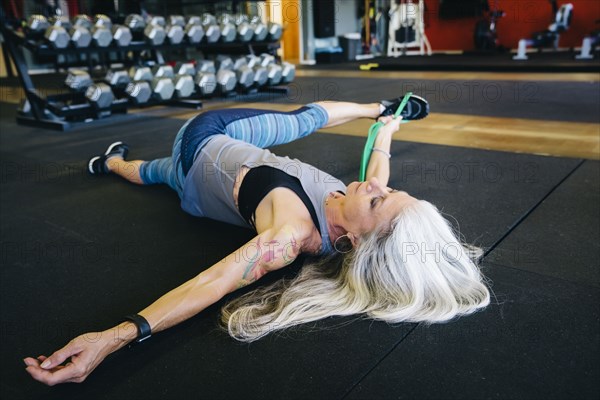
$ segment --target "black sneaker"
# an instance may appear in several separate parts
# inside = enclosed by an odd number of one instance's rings
[[[101,155],[99,156],[95,156],[91,158],[88,162],[88,172],[92,175],[102,175],[111,173],[106,165],[106,159],[107,159],[105,155]]]
[[[110,172],[106,164],[107,159],[116,156],[123,157],[121,158],[126,159],[128,152],[128,146],[124,143],[119,141],[111,144],[107,149],[104,154],[92,157],[88,162],[88,172],[93,175],[100,175],[109,174]]]
[[[400,115],[403,117],[403,121],[411,121],[425,118],[429,113],[429,103],[423,98],[415,95],[411,95],[406,105]],[[394,115],[404,97],[404,95],[395,99],[389,100],[384,100],[380,102],[386,109],[380,114],[380,117]]]

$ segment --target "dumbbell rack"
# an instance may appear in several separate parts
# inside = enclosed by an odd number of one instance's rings
[[[226,48],[232,49],[247,45],[249,53],[254,53],[253,46],[266,46],[270,53],[274,53],[279,46],[279,42],[267,42],[196,44],[189,43],[154,45],[144,42],[132,42],[129,46],[123,47],[110,46],[106,47],[68,48],[56,49],[45,43],[29,39],[0,22],[0,29],[4,39],[4,43],[15,65],[19,79],[26,96],[27,109],[18,110],[16,118],[17,123],[24,125],[64,131],[68,130],[78,125],[85,124],[102,123],[108,121],[105,117],[114,113],[127,113],[128,108],[135,106],[126,98],[115,99],[109,108],[99,109],[86,102],[83,93],[69,93],[45,96],[37,91],[28,73],[27,66],[21,48],[27,49],[37,56],[48,56],[88,54],[102,54],[118,52],[139,54],[143,51],[153,50],[157,63],[165,63],[161,51],[194,48],[208,51]],[[200,109],[203,103],[200,99],[189,98],[178,100],[159,101],[153,100],[143,106],[166,105]],[[273,93],[288,93],[288,88],[283,86],[260,89],[269,91]],[[72,119],[77,116],[77,120]]]

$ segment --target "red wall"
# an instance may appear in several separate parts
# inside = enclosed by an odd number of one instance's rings
[[[497,26],[498,37],[503,47],[516,48],[520,38],[529,38],[533,32],[545,30],[553,19],[551,3],[547,0],[498,0],[499,8],[506,12],[506,16],[500,20]],[[427,35],[433,50],[474,50],[473,36],[475,24],[478,18],[466,18],[454,20],[439,20],[439,0],[425,0],[426,6],[425,22]],[[574,7],[571,28],[561,36],[560,47],[580,47],[583,38],[587,33],[600,28],[600,24],[595,24],[596,20],[600,19],[600,0],[559,0],[558,4],[572,3]],[[495,0],[489,0],[491,6]]]

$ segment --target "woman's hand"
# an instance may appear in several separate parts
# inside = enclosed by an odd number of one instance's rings
[[[33,378],[47,385],[52,386],[60,383],[71,382],[79,383],[84,381],[88,376],[105,358],[109,354],[113,351],[111,348],[109,334],[105,331],[84,334],[74,339],[65,346],[48,357],[42,355],[37,358],[28,357],[23,360],[27,366],[26,370]],[[71,359],[66,364],[62,364],[69,359]]]
[[[400,129],[400,123],[402,119],[401,115],[400,117],[395,118],[392,116],[385,116],[379,118],[378,121],[383,123],[385,125],[384,126],[380,128],[380,133],[384,132],[388,133],[392,135]]]

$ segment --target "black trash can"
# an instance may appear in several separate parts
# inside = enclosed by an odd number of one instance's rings
[[[354,61],[357,55],[361,54],[361,43],[360,34],[349,34],[338,37],[339,43],[343,51],[343,57],[345,61]]]

